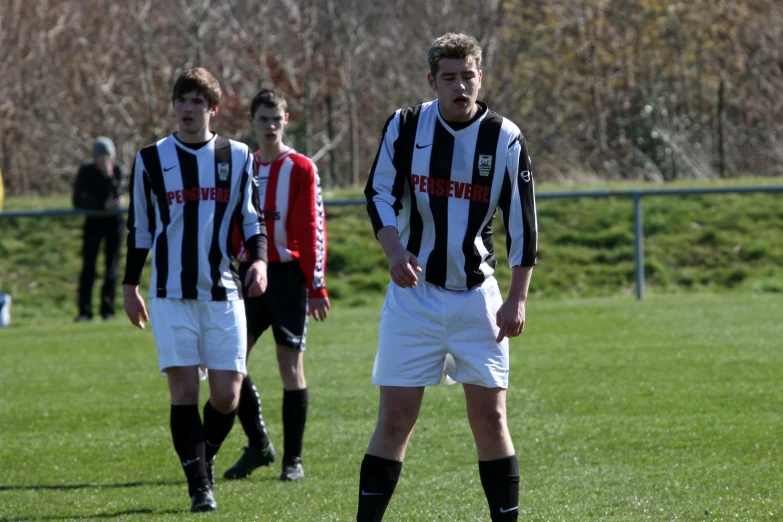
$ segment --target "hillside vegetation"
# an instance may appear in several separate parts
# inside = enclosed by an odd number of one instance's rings
[[[647,293],[708,292],[783,293],[783,244],[779,238],[783,225],[783,208],[779,194],[652,196],[643,199]],[[613,197],[600,199],[541,199],[538,203],[540,238],[538,263],[530,290],[536,298],[604,296],[634,296],[633,208],[630,198]],[[75,296],[79,273],[82,217],[0,218],[0,291],[12,294],[14,320],[23,321],[43,315],[75,315]],[[327,206],[329,245],[326,282],[336,306],[362,306],[383,293],[388,283],[387,261],[375,240],[363,205],[349,206]],[[6,210],[25,208],[68,208],[68,200],[63,197],[47,198],[8,198]],[[505,254],[505,240],[500,219],[496,219],[498,266],[497,276],[504,288],[509,272]],[[327,194],[327,200],[358,196],[358,192]],[[539,193],[564,190],[560,187],[539,186]],[[145,291],[150,269],[145,270]],[[747,186],[759,180],[743,180]]]

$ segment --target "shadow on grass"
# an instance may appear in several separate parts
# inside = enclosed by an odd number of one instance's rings
[[[23,517],[0,517],[0,522],[26,522],[35,520],[42,521],[70,520],[115,519],[122,516],[145,515],[172,515],[183,514],[187,510],[161,510],[150,508],[141,508],[107,513],[99,513],[87,515],[70,515]],[[0,485],[0,491],[41,490],[59,490],[66,491],[71,490],[92,488],[96,489],[129,488],[151,486],[173,486],[182,485],[184,481],[138,481],[124,483],[102,484],[73,484],[51,485]],[[268,480],[278,480],[276,478]]]
[[[117,517],[133,515],[147,515],[154,514],[158,515],[169,514],[180,514],[185,512],[182,510],[157,510],[150,508],[135,509],[120,511],[112,513],[103,513],[88,515],[69,515],[42,517],[3,518],[0,518],[0,522],[22,522],[36,520],[48,520],[52,521],[57,520],[76,520],[99,519],[116,519]]]
[[[105,484],[73,484],[51,485],[0,485],[0,491],[37,490],[65,490],[88,489],[101,489],[128,488],[150,486],[163,486],[184,484],[184,481],[157,481],[153,482],[143,481],[136,482]],[[6,522],[7,519],[0,519],[0,522]]]

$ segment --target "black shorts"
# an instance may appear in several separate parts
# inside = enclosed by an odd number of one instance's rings
[[[247,298],[247,289],[244,285],[245,278],[250,265],[246,263],[240,264],[240,279],[243,283],[244,300],[248,333],[258,338],[271,326],[276,344],[292,347],[301,351],[305,350],[308,315],[308,308],[306,280],[297,261],[282,263],[269,263],[267,271],[268,286],[264,294],[254,298]]]

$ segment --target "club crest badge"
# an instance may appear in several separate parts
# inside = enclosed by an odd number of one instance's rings
[[[478,166],[479,174],[484,177],[489,176],[492,169],[492,155],[479,155],[478,162]]]
[[[225,181],[228,179],[230,170],[229,164],[223,163],[217,163],[217,171],[218,177],[220,181]]]
[[[520,172],[522,179],[525,183],[529,183],[531,181],[532,177],[532,172],[528,170],[527,170]]]

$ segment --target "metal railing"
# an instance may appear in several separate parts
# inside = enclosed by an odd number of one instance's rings
[[[660,196],[712,194],[757,193],[774,193],[783,192],[783,186],[747,186],[743,187],[684,188],[612,190],[578,191],[548,192],[535,194],[537,200],[553,199],[625,197],[632,198],[634,222],[635,278],[636,296],[640,301],[644,296],[645,277],[644,272],[645,268],[643,244],[643,222],[642,199],[648,196]],[[25,217],[46,217],[80,215],[105,216],[128,212],[126,208],[110,211],[96,211],[77,209],[21,210],[0,212],[0,218]],[[362,198],[351,198],[347,199],[324,200],[325,206],[341,206],[362,205],[366,204],[366,200]]]
[[[682,188],[654,189],[604,190],[581,192],[561,192],[536,194],[537,200],[546,199],[588,197],[594,198],[615,197],[629,197],[633,199],[635,267],[635,276],[636,296],[638,300],[644,299],[645,269],[643,243],[643,221],[642,198],[646,196],[661,196],[707,194],[758,193],[770,193],[783,192],[783,186],[751,186],[747,187]]]

